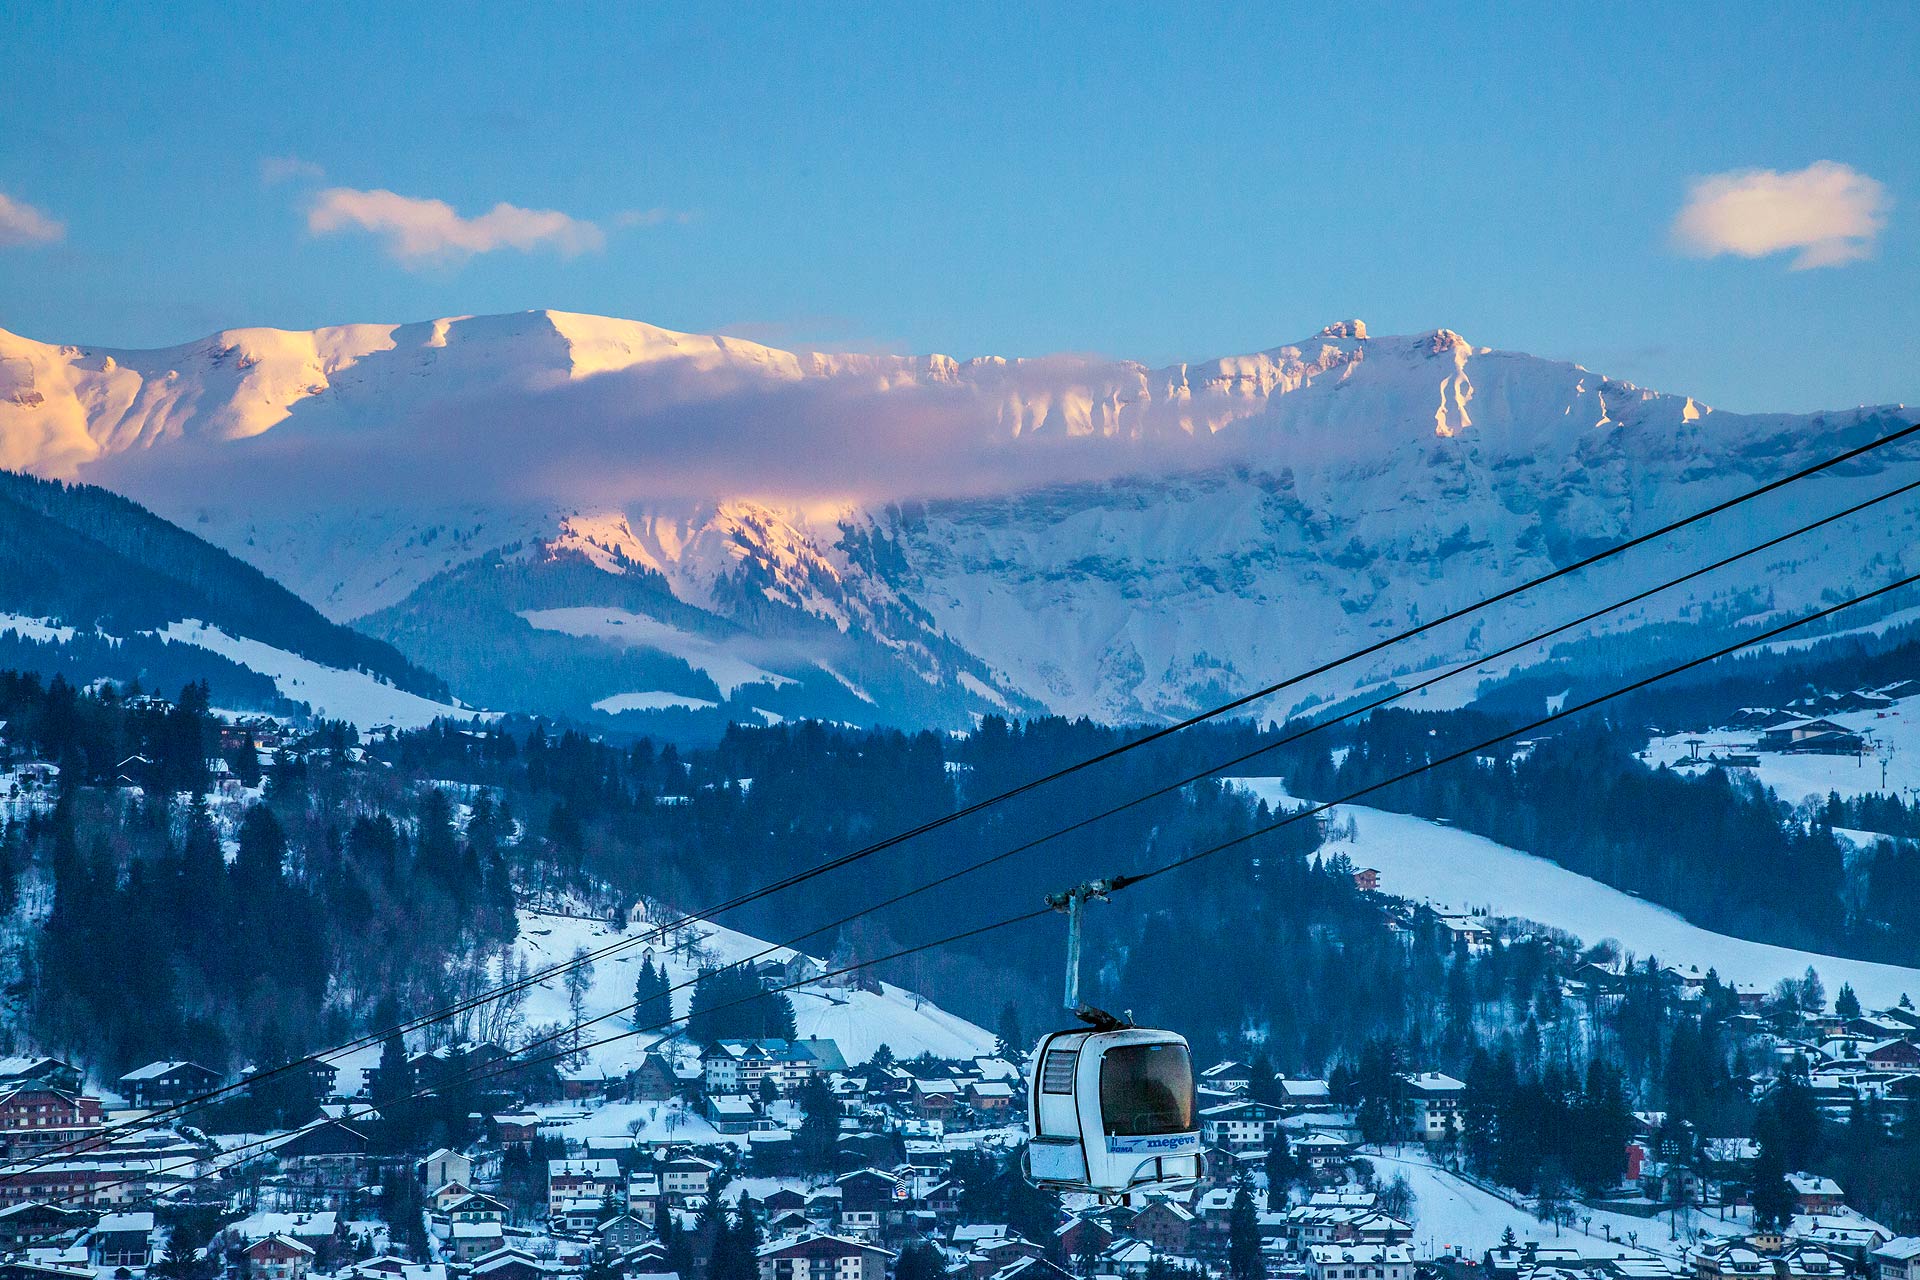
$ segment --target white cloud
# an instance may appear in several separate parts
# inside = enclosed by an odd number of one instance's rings
[[[56,243],[64,238],[66,225],[31,205],[11,198],[4,193],[0,193],[0,247],[29,247]]]
[[[598,225],[557,211],[526,209],[502,202],[478,217],[463,218],[445,201],[404,196],[388,190],[360,190],[338,187],[320,192],[308,215],[308,228],[316,236],[360,229],[382,236],[389,255],[410,268],[436,263],[459,262],[475,255],[508,248],[526,252],[548,247],[566,257],[603,248],[606,239]]]
[[[317,182],[325,178],[325,169],[317,163],[290,154],[282,156],[271,156],[263,158],[260,163],[261,181],[267,185],[276,185],[287,181],[300,180]]]
[[[1892,202],[1881,183],[1841,163],[1820,161],[1793,172],[1756,169],[1710,175],[1691,183],[1687,201],[1672,225],[1673,240],[1681,250],[1704,258],[1728,253],[1754,259],[1789,250],[1800,251],[1790,265],[1793,271],[1838,266],[1870,256]]]

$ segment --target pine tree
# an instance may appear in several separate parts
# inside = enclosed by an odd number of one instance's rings
[[[1248,1181],[1243,1176],[1239,1181],[1230,1207],[1229,1228],[1228,1270],[1232,1280],[1263,1280],[1265,1273],[1264,1261],[1261,1253],[1258,1217]]]
[[[1843,982],[1834,1001],[1834,1011],[1836,1016],[1847,1019],[1856,1019],[1862,1016],[1862,1005],[1850,984]]]

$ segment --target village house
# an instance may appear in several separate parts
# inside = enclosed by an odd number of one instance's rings
[[[76,1233],[92,1225],[97,1216],[82,1209],[68,1208],[55,1204],[36,1202],[22,1202],[0,1210],[0,1252],[15,1250],[30,1242],[45,1242]]]
[[[868,1243],[832,1235],[816,1234],[763,1247],[758,1254],[759,1280],[885,1280],[887,1265],[895,1255]]]
[[[625,1185],[617,1161],[610,1159],[556,1159],[548,1161],[548,1185],[549,1213],[557,1217],[563,1213],[570,1202],[587,1201],[597,1205],[609,1199],[616,1199]]]
[[[692,1196],[705,1196],[708,1192],[712,1176],[719,1166],[714,1162],[694,1155],[686,1154],[673,1157],[660,1165],[658,1169],[663,1194],[676,1200]]]
[[[1907,1236],[1890,1239],[1871,1253],[1872,1270],[1868,1280],[1920,1280],[1920,1237]]]
[[[804,1045],[780,1039],[723,1040],[710,1047],[700,1059],[708,1094],[742,1094],[758,1097],[763,1080],[770,1080],[774,1088],[783,1095],[791,1095],[804,1086],[821,1066],[819,1059]]]
[[[116,1083],[119,1092],[132,1108],[147,1109],[175,1106],[217,1089],[223,1080],[219,1073],[189,1061],[156,1061],[124,1074]]]
[[[251,1244],[243,1252],[252,1276],[259,1280],[305,1280],[311,1266],[315,1251],[307,1245],[285,1235],[273,1234]]]
[[[24,1085],[0,1093],[0,1146],[9,1158],[37,1155],[55,1148],[77,1144],[99,1133],[103,1125],[100,1099],[41,1085]]]
[[[1163,1254],[1184,1255],[1191,1249],[1196,1217],[1183,1205],[1172,1200],[1156,1199],[1134,1214],[1127,1226],[1128,1233],[1148,1243]]]
[[[95,1225],[88,1239],[88,1258],[92,1265],[105,1268],[125,1267],[132,1270],[142,1270],[149,1265],[152,1247],[151,1239],[156,1219],[152,1211],[106,1215]]]
[[[1464,1132],[1464,1106],[1466,1087],[1464,1082],[1437,1072],[1426,1072],[1403,1077],[1412,1110],[1412,1118],[1415,1136],[1428,1143],[1441,1142]]]
[[[1410,1250],[1404,1245],[1325,1244],[1309,1246],[1305,1259],[1306,1280],[1410,1280],[1413,1269]]]
[[[1787,1180],[1794,1193],[1796,1212],[1803,1215],[1830,1214],[1844,1206],[1844,1193],[1838,1184],[1830,1178],[1804,1173],[1789,1174]]]
[[[1262,1102],[1242,1100],[1205,1108],[1199,1114],[1202,1142],[1209,1146],[1237,1152],[1264,1151],[1270,1144],[1274,1133],[1280,1129],[1285,1114],[1280,1107]]]
[[[496,1141],[503,1147],[529,1148],[538,1135],[539,1117],[533,1113],[493,1114],[491,1121]]]
[[[457,1221],[449,1224],[447,1241],[449,1252],[455,1261],[468,1263],[497,1250],[504,1244],[504,1228],[502,1223],[494,1221]]]
[[[837,1220],[838,1228],[842,1233],[866,1238],[879,1234],[887,1213],[907,1203],[906,1189],[897,1175],[872,1168],[864,1168],[841,1175],[835,1182],[840,1198]]]
[[[424,1185],[431,1188],[439,1188],[451,1183],[465,1184],[471,1181],[473,1174],[473,1163],[470,1157],[447,1148],[439,1148],[415,1165],[417,1179]]]

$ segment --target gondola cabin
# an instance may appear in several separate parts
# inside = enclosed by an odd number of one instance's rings
[[[1174,1190],[1197,1181],[1203,1172],[1202,1146],[1196,1118],[1195,1087],[1188,1045],[1182,1036],[1163,1030],[1131,1028],[1115,1030],[1074,1030],[1051,1033],[1039,1043],[1029,1088],[1027,1175],[1034,1184],[1057,1190],[1091,1192],[1111,1199],[1138,1192]]]

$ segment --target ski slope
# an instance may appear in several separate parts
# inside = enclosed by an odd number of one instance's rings
[[[1477,1259],[1487,1250],[1499,1246],[1503,1232],[1511,1227],[1518,1241],[1535,1240],[1545,1246],[1571,1248],[1588,1257],[1647,1257],[1650,1253],[1677,1259],[1696,1236],[1737,1235],[1749,1226],[1736,1217],[1725,1221],[1692,1210],[1680,1222],[1677,1240],[1667,1217],[1646,1218],[1580,1206],[1574,1224],[1558,1226],[1540,1220],[1527,1210],[1435,1165],[1425,1155],[1409,1153],[1367,1154],[1383,1184],[1398,1176],[1405,1177],[1415,1195],[1413,1247],[1418,1258],[1452,1254]]]
[[[1359,868],[1378,868],[1382,892],[1464,910],[1485,909],[1494,915],[1519,917],[1565,930],[1591,944],[1610,937],[1638,957],[1652,956],[1680,968],[1715,969],[1722,980],[1770,987],[1782,977],[1799,977],[1811,965],[1831,990],[1850,982],[1864,1004],[1875,1008],[1895,1004],[1903,993],[1920,996],[1920,970],[1851,959],[1749,941],[1696,926],[1671,911],[1534,856],[1476,835],[1403,814],[1356,805],[1341,805],[1331,815],[1338,820],[1354,819],[1356,836],[1328,840],[1326,854],[1343,853]],[[1281,779],[1235,779],[1236,784],[1274,806],[1299,803]]]
[[[515,952],[534,971],[567,961],[579,947],[592,952],[632,938],[634,946],[594,961],[584,1007],[591,1018],[632,1004],[636,976],[646,956],[667,967],[670,983],[691,983],[701,968],[740,962],[769,949],[763,941],[709,922],[692,922],[663,937],[637,910],[626,930],[617,932],[607,921],[522,909]],[[968,1058],[993,1052],[995,1036],[912,992],[886,983],[879,993],[849,988],[845,979],[828,979],[826,984],[789,991],[800,1037],[834,1039],[848,1064],[864,1063],[885,1043],[902,1060],[925,1052],[941,1058]],[[617,1075],[637,1064],[663,1036],[646,1031],[588,1050],[589,1069]],[[572,1022],[563,974],[534,986],[523,1013],[528,1027]],[[621,1013],[587,1030],[590,1039],[614,1036],[631,1030],[631,1018]],[[675,1015],[684,1019],[691,999],[691,985],[674,993]],[[790,948],[775,948],[765,957],[785,960],[797,954]]]

